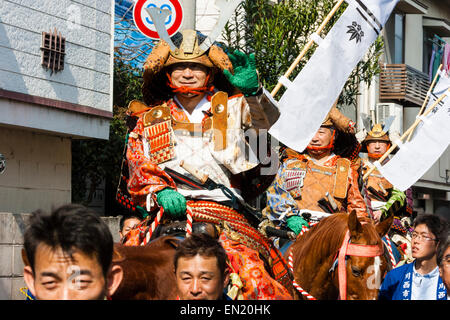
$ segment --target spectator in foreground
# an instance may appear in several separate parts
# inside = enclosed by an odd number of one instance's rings
[[[225,250],[219,242],[208,235],[204,234],[194,234],[182,241],[176,251],[174,259],[174,268],[179,297],[180,300],[214,300],[229,299],[224,293],[224,289],[227,285],[229,281],[229,275],[227,263],[227,256]]]
[[[34,212],[24,236],[24,249],[22,254],[24,261],[24,279],[32,295],[39,300],[89,300],[104,299],[112,295],[118,287],[123,277],[123,272],[120,266],[112,266],[113,248],[113,239],[108,227],[95,212],[83,206],[74,204],[68,204],[55,209],[49,214],[40,210]]]
[[[440,244],[445,242],[447,235],[447,222],[435,215],[430,214],[426,214],[417,217],[413,224],[414,229],[412,236],[412,256],[415,260],[411,263],[403,265],[390,271],[386,276],[381,286],[379,296],[379,300],[447,300],[447,293],[442,279],[439,275],[439,270],[437,262],[437,250]]]
[[[439,268],[440,277],[442,278],[444,286],[446,287],[447,293],[447,300],[450,300],[450,238],[447,238],[447,240],[444,244],[440,246],[439,251],[438,249],[437,261]]]
[[[123,215],[120,220],[119,227],[120,227],[119,232],[120,240],[122,240],[130,230],[134,229],[142,220],[140,216],[133,214],[129,215]]]

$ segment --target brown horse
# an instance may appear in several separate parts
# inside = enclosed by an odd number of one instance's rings
[[[121,266],[124,272],[123,279],[119,287],[111,298],[114,300],[174,300],[177,296],[173,260],[179,240],[175,237],[171,236],[165,236],[156,239],[145,246],[126,246],[119,244],[115,244],[114,249],[113,264],[117,264]]]
[[[287,260],[292,249],[294,279],[299,286],[316,299],[321,300],[338,299],[340,291],[337,261],[339,251],[344,241],[345,236],[348,230],[351,245],[360,244],[359,249],[363,250],[367,247],[378,252],[383,252],[383,244],[381,238],[388,232],[393,220],[392,216],[375,226],[369,219],[357,218],[355,211],[349,214],[345,213],[335,214],[322,220],[308,231],[297,239],[285,255]],[[347,294],[343,298],[351,300],[370,300],[377,299],[378,291],[382,277],[388,269],[388,262],[385,256],[377,253],[375,257],[369,257],[350,255],[345,256],[345,270],[341,265],[342,273],[346,274],[346,284],[341,283],[347,290]],[[296,291],[295,298],[306,299]]]

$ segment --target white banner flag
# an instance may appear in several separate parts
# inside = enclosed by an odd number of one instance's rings
[[[415,130],[411,140],[404,143],[393,141],[399,144],[400,150],[384,165],[376,165],[381,174],[392,184],[403,192],[410,187],[425,174],[438,159],[447,148],[450,143],[450,101],[448,89],[450,88],[450,79],[441,73],[441,77],[432,94],[426,110],[443,94],[447,92],[447,95],[427,116],[421,117],[422,121]]]
[[[338,97],[348,77],[357,64],[363,57],[370,46],[376,39],[398,0],[355,0],[349,1],[349,6],[332,28],[324,39],[314,34],[313,39],[319,46],[293,82],[286,79],[279,80],[288,88],[279,101],[280,117],[269,131],[271,135],[292,149],[301,152],[305,149]]]

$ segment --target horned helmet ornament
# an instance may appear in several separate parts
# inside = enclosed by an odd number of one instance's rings
[[[186,29],[170,37],[165,26],[165,21],[170,14],[170,10],[157,8],[157,7],[145,8],[151,17],[160,38],[159,42],[153,49],[147,58],[144,64],[143,85],[142,89],[144,101],[149,105],[160,99],[159,93],[164,92],[164,88],[166,81],[166,77],[161,77],[161,71],[166,68],[177,63],[189,62],[201,64],[216,71],[219,70],[227,70],[233,73],[233,66],[226,53],[215,42],[220,35],[227,22],[242,0],[216,0],[215,4],[220,9],[220,16],[211,32],[206,36],[195,30],[190,29]]]
[[[363,141],[361,143],[362,147],[361,152],[367,153],[367,143],[374,141],[383,141],[388,143],[392,143],[389,134],[389,130],[392,125],[393,121],[395,120],[395,116],[390,116],[382,123],[378,123],[372,124],[371,118],[362,112],[361,117],[362,121],[367,134]]]

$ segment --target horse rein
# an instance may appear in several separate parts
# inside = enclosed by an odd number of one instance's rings
[[[383,255],[383,247],[376,245],[370,245],[354,244],[350,243],[350,232],[348,229],[347,231],[342,244],[338,252],[338,278],[339,286],[340,300],[347,300],[347,275],[345,259],[346,256],[376,257]],[[318,300],[310,294],[299,285],[294,278],[293,282],[293,286],[305,297],[309,300]],[[290,253],[288,258],[290,270],[294,273],[293,266],[293,252],[291,247]],[[302,230],[302,235],[305,230]],[[334,269],[332,267],[330,270]]]
[[[370,245],[354,244],[350,243],[350,232],[351,231],[347,230],[345,237],[341,246],[339,250],[338,259],[338,276],[340,299],[345,301],[347,298],[347,276],[346,265],[345,260],[346,256],[375,257],[383,255],[383,247],[376,245]]]

